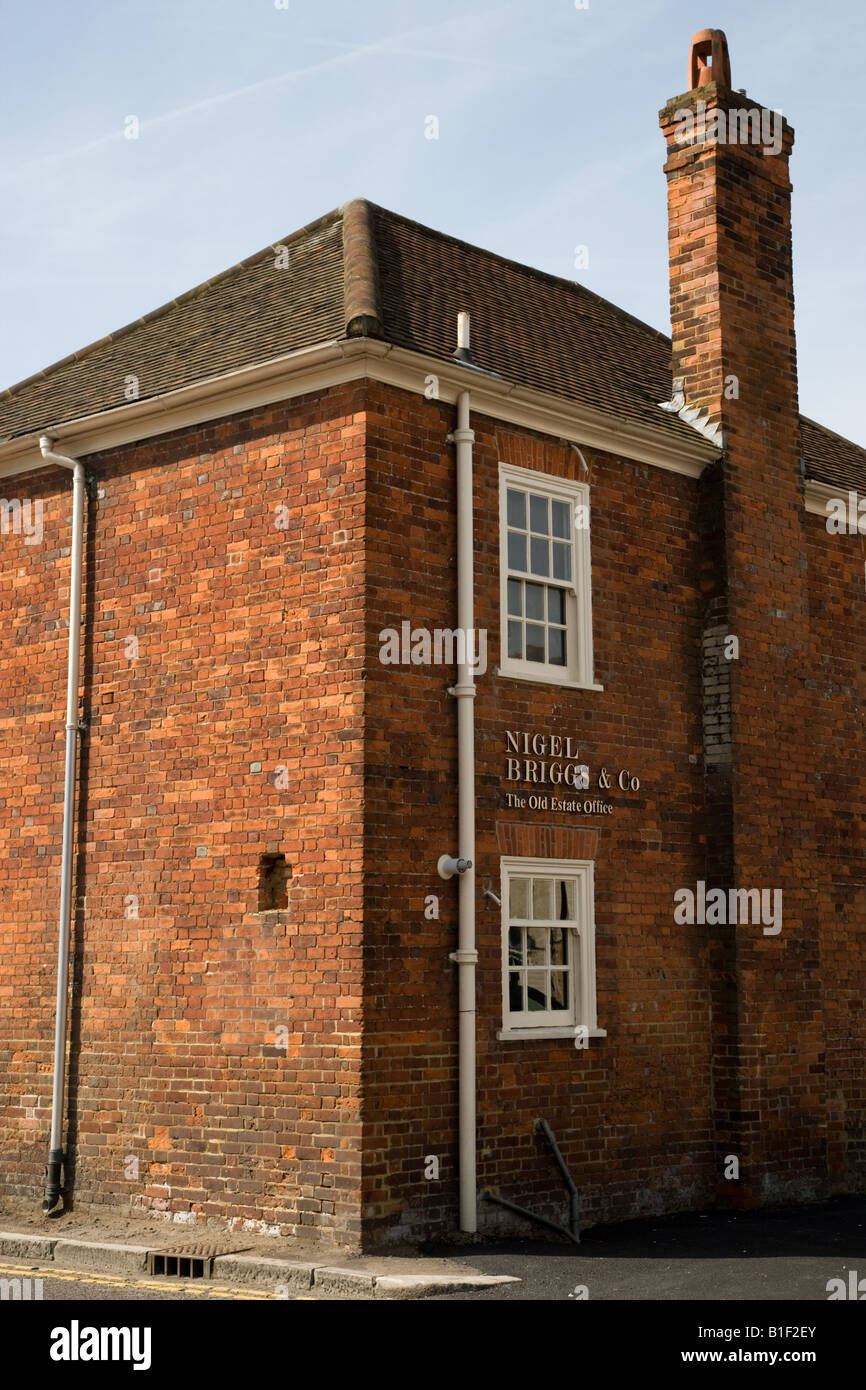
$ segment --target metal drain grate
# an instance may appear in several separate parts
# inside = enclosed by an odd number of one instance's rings
[[[214,1255],[192,1254],[189,1250],[181,1251],[149,1251],[147,1258],[147,1272],[152,1275],[164,1275],[182,1278],[209,1278],[212,1272]]]
[[[166,1248],[149,1250],[147,1256],[147,1273],[154,1275],[162,1275],[179,1278],[211,1278],[214,1260],[217,1256],[237,1252],[247,1247],[228,1242],[191,1242],[178,1243]]]

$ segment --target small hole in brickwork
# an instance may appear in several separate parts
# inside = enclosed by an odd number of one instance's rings
[[[275,911],[288,909],[288,883],[290,871],[284,854],[263,854],[260,859],[259,872],[258,911]]]

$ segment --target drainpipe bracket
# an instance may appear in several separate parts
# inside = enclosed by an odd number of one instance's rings
[[[472,868],[472,861],[465,858],[444,854],[439,857],[437,864],[438,875],[445,880],[451,879],[455,874],[461,875]]]
[[[449,953],[449,960],[460,965],[466,964],[473,965],[477,965],[479,959],[477,950],[458,950],[453,952]]]
[[[457,698],[463,697],[464,698],[469,697],[474,698],[476,694],[476,688],[474,683],[459,683],[446,689],[446,693]]]

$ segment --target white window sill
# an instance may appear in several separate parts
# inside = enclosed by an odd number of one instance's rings
[[[602,684],[558,679],[555,673],[545,674],[543,670],[536,672],[524,672],[496,667],[492,670],[494,675],[502,678],[518,680],[530,683],[539,683],[560,688],[590,690],[602,692],[605,688]]]
[[[554,1039],[567,1038],[574,1042],[576,1035],[576,1025],[570,1027],[542,1026],[535,1028],[519,1028],[498,1030],[496,1036],[498,1040]],[[587,1030],[585,1035],[591,1038],[608,1036],[606,1030],[597,1027]]]

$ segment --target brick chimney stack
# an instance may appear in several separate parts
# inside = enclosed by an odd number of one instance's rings
[[[820,985],[820,948],[815,886],[821,871],[814,826],[815,774],[801,736],[814,717],[814,692],[808,688],[810,632],[794,323],[789,162],[794,133],[781,116],[733,89],[727,43],[721,30],[703,30],[694,36],[688,58],[688,92],[670,101],[659,115],[667,146],[673,394],[667,406],[715,435],[723,449],[721,464],[703,475],[703,688],[705,801],[711,829],[706,850],[706,879],[725,889],[779,891],[785,909],[779,930],[732,923],[709,929],[706,943],[712,984],[715,1165],[720,1199],[737,1204],[818,1198],[827,1191],[827,1108],[823,1088],[825,1042]],[[732,1155],[738,1159],[739,1178],[725,1181],[724,1168]],[[736,638],[737,652],[729,660],[722,651],[730,636]]]
[[[659,116],[667,144],[670,281],[674,383],[681,382],[686,406],[699,409],[714,424],[736,414],[732,404],[749,398],[755,406],[756,383],[773,384],[759,408],[773,417],[796,421],[797,398],[792,275],[789,161],[794,133],[778,112],[762,107],[731,87],[731,70],[726,38],[721,30],[701,30],[692,39],[688,63],[689,91],[669,101]]]

